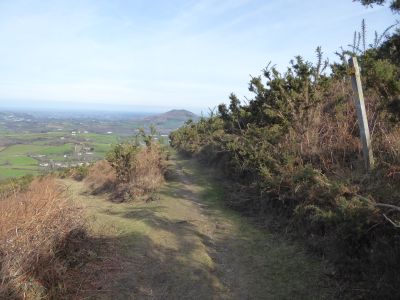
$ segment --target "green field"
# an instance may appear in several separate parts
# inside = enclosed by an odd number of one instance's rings
[[[68,132],[59,132],[38,133],[3,133],[1,138],[7,140],[15,141],[15,145],[0,147],[0,180],[12,177],[18,177],[30,174],[38,174],[45,171],[48,171],[50,167],[43,167],[53,165],[53,168],[57,168],[57,164],[65,165],[96,160],[104,157],[109,150],[117,143],[121,140],[117,135],[88,133],[77,134],[73,136]],[[79,156],[75,151],[76,144],[78,147],[78,152],[82,152],[82,148],[93,149]]]
[[[0,147],[0,180],[12,177],[18,177],[29,174],[38,174],[73,164],[89,162],[103,158],[117,143],[132,138],[122,137],[116,134],[77,133],[73,135],[69,132],[56,131],[58,132],[36,133],[18,133],[2,132],[0,139],[8,141],[13,141],[14,145]],[[77,154],[82,152],[82,156]]]
[[[183,124],[189,119],[196,119],[195,115],[187,111],[181,110],[173,110],[163,114],[155,115],[128,115],[124,113],[114,113],[89,114],[85,113],[79,114],[68,112],[55,115],[51,112],[41,113],[0,112],[0,180],[12,177],[18,177],[29,174],[38,174],[62,168],[84,164],[103,158],[115,145],[123,141],[132,140],[139,133],[139,129],[143,129],[146,133],[150,133],[150,126],[154,125],[160,135],[166,135]],[[166,144],[168,139],[158,137]]]

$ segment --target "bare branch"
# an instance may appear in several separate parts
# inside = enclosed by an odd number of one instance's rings
[[[383,213],[384,218],[396,228],[400,228],[400,224],[398,224],[393,221],[388,217],[384,214]]]
[[[397,211],[400,212],[400,207],[394,205],[381,203],[374,203],[373,205],[376,207],[387,208],[391,209],[387,212]],[[400,223],[397,223],[391,219],[385,214],[383,212],[383,217],[392,225],[396,228],[400,228]]]
[[[400,211],[400,207],[388,204],[378,203],[374,203],[374,206],[379,207],[389,208],[395,210]]]

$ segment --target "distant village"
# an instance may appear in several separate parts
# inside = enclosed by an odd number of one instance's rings
[[[89,165],[95,158],[93,157],[94,153],[94,148],[84,144],[85,143],[75,143],[75,145],[72,153],[66,153],[63,155],[64,161],[57,161],[53,159],[48,159],[46,155],[42,154],[36,155],[30,155],[30,157],[34,158],[39,161],[39,165],[42,169],[46,170],[50,170],[62,168],[76,167],[79,166]],[[81,133],[86,134],[90,132],[86,130],[82,131],[78,130],[74,130],[69,134],[74,137]],[[63,136],[59,139],[63,141],[67,138]],[[108,130],[107,134],[112,134],[112,132]]]

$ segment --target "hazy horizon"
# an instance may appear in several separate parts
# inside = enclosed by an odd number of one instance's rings
[[[139,105],[128,105],[96,104],[65,102],[57,102],[53,103],[42,101],[44,102],[38,102],[32,103],[32,101],[19,101],[15,103],[0,103],[0,111],[21,112],[72,112],[82,112],[105,113],[109,112],[112,113],[131,113],[145,115],[162,113],[176,109],[178,110],[183,109],[190,111],[196,114],[200,114],[208,110],[187,109],[179,107],[157,106],[159,107]]]

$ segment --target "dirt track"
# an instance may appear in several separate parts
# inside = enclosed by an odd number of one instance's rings
[[[69,180],[65,181],[75,197],[84,207],[94,230],[117,241],[121,269],[117,272],[110,272],[109,277],[97,291],[88,293],[88,298],[99,299],[327,299],[332,298],[331,291],[327,286],[325,263],[320,260],[306,255],[301,247],[275,234],[256,228],[236,213],[223,206],[223,192],[201,167],[189,160],[175,159],[174,175],[160,192],[160,199],[149,203],[127,203],[117,204],[109,202],[106,198],[88,195],[82,183]]]

